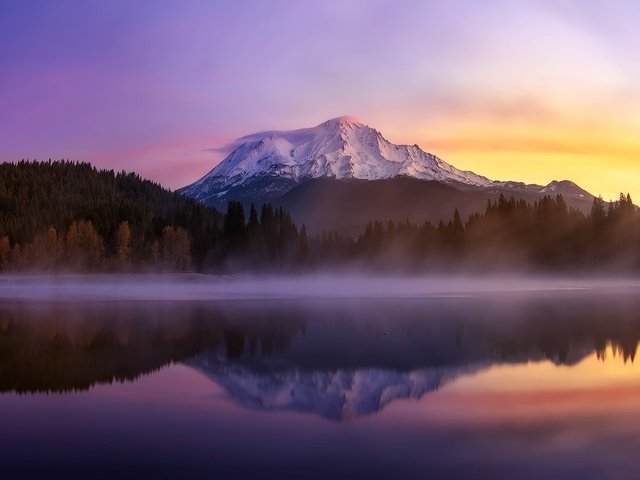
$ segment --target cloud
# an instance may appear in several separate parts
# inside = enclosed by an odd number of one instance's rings
[[[233,149],[234,147],[232,143],[217,147],[210,147],[202,149],[201,152],[206,153],[230,153]]]

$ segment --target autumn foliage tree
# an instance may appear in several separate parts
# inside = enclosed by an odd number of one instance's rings
[[[120,269],[126,269],[130,263],[130,252],[131,232],[128,221],[125,221],[120,223],[116,232],[116,260]]]
[[[77,271],[87,271],[96,270],[99,268],[104,252],[104,244],[93,225],[90,221],[80,220],[72,223],[65,235],[65,251],[68,263]]]
[[[11,249],[9,238],[7,235],[0,237],[0,270],[6,270],[8,266]]]
[[[162,241],[162,247],[163,269],[169,271],[185,271],[189,269],[191,265],[191,260],[190,241],[188,232],[182,227],[175,228],[168,226],[163,228]]]

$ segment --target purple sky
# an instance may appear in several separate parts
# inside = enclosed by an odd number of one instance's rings
[[[621,190],[640,193],[640,30],[640,4],[632,1],[560,0],[446,0],[234,1],[0,0],[0,160],[63,158],[90,161],[101,167],[134,170],[173,189],[195,180],[221,159],[221,153],[211,150],[252,131],[312,126],[337,115],[351,114],[382,131],[390,141],[417,144],[456,165],[488,176],[543,183],[555,178],[571,178],[593,192],[610,196]]]

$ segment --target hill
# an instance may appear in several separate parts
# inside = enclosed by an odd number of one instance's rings
[[[0,164],[0,237],[6,237],[14,250],[13,255],[25,255],[21,249],[30,244],[35,248],[34,240],[52,229],[61,243],[75,221],[76,226],[90,224],[103,244],[95,243],[93,248],[102,249],[105,256],[116,255],[118,228],[125,223],[129,230],[129,247],[128,262],[141,263],[153,256],[154,241],[159,249],[166,228],[181,229],[188,233],[191,246],[189,254],[197,266],[202,263],[210,246],[216,242],[224,216],[216,210],[131,173],[99,170],[86,163],[77,163],[65,161],[33,162],[22,162]],[[88,242],[93,235],[89,229],[78,233]]]

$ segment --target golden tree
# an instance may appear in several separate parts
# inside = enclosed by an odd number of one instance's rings
[[[191,264],[191,255],[190,238],[188,233],[184,228],[180,227],[175,228],[167,226],[163,228],[162,243],[162,250],[163,266],[165,270],[180,271],[184,271],[189,269]]]
[[[119,268],[125,268],[129,265],[130,259],[130,247],[131,231],[128,222],[124,221],[119,224],[116,233],[116,251]]]
[[[72,223],[65,236],[66,254],[71,267],[78,270],[89,270],[98,268],[102,259],[104,248],[104,244],[102,239],[99,235],[90,221],[79,220]]]
[[[9,256],[11,248],[8,236],[2,236],[0,239],[0,270],[4,271],[8,268]]]

